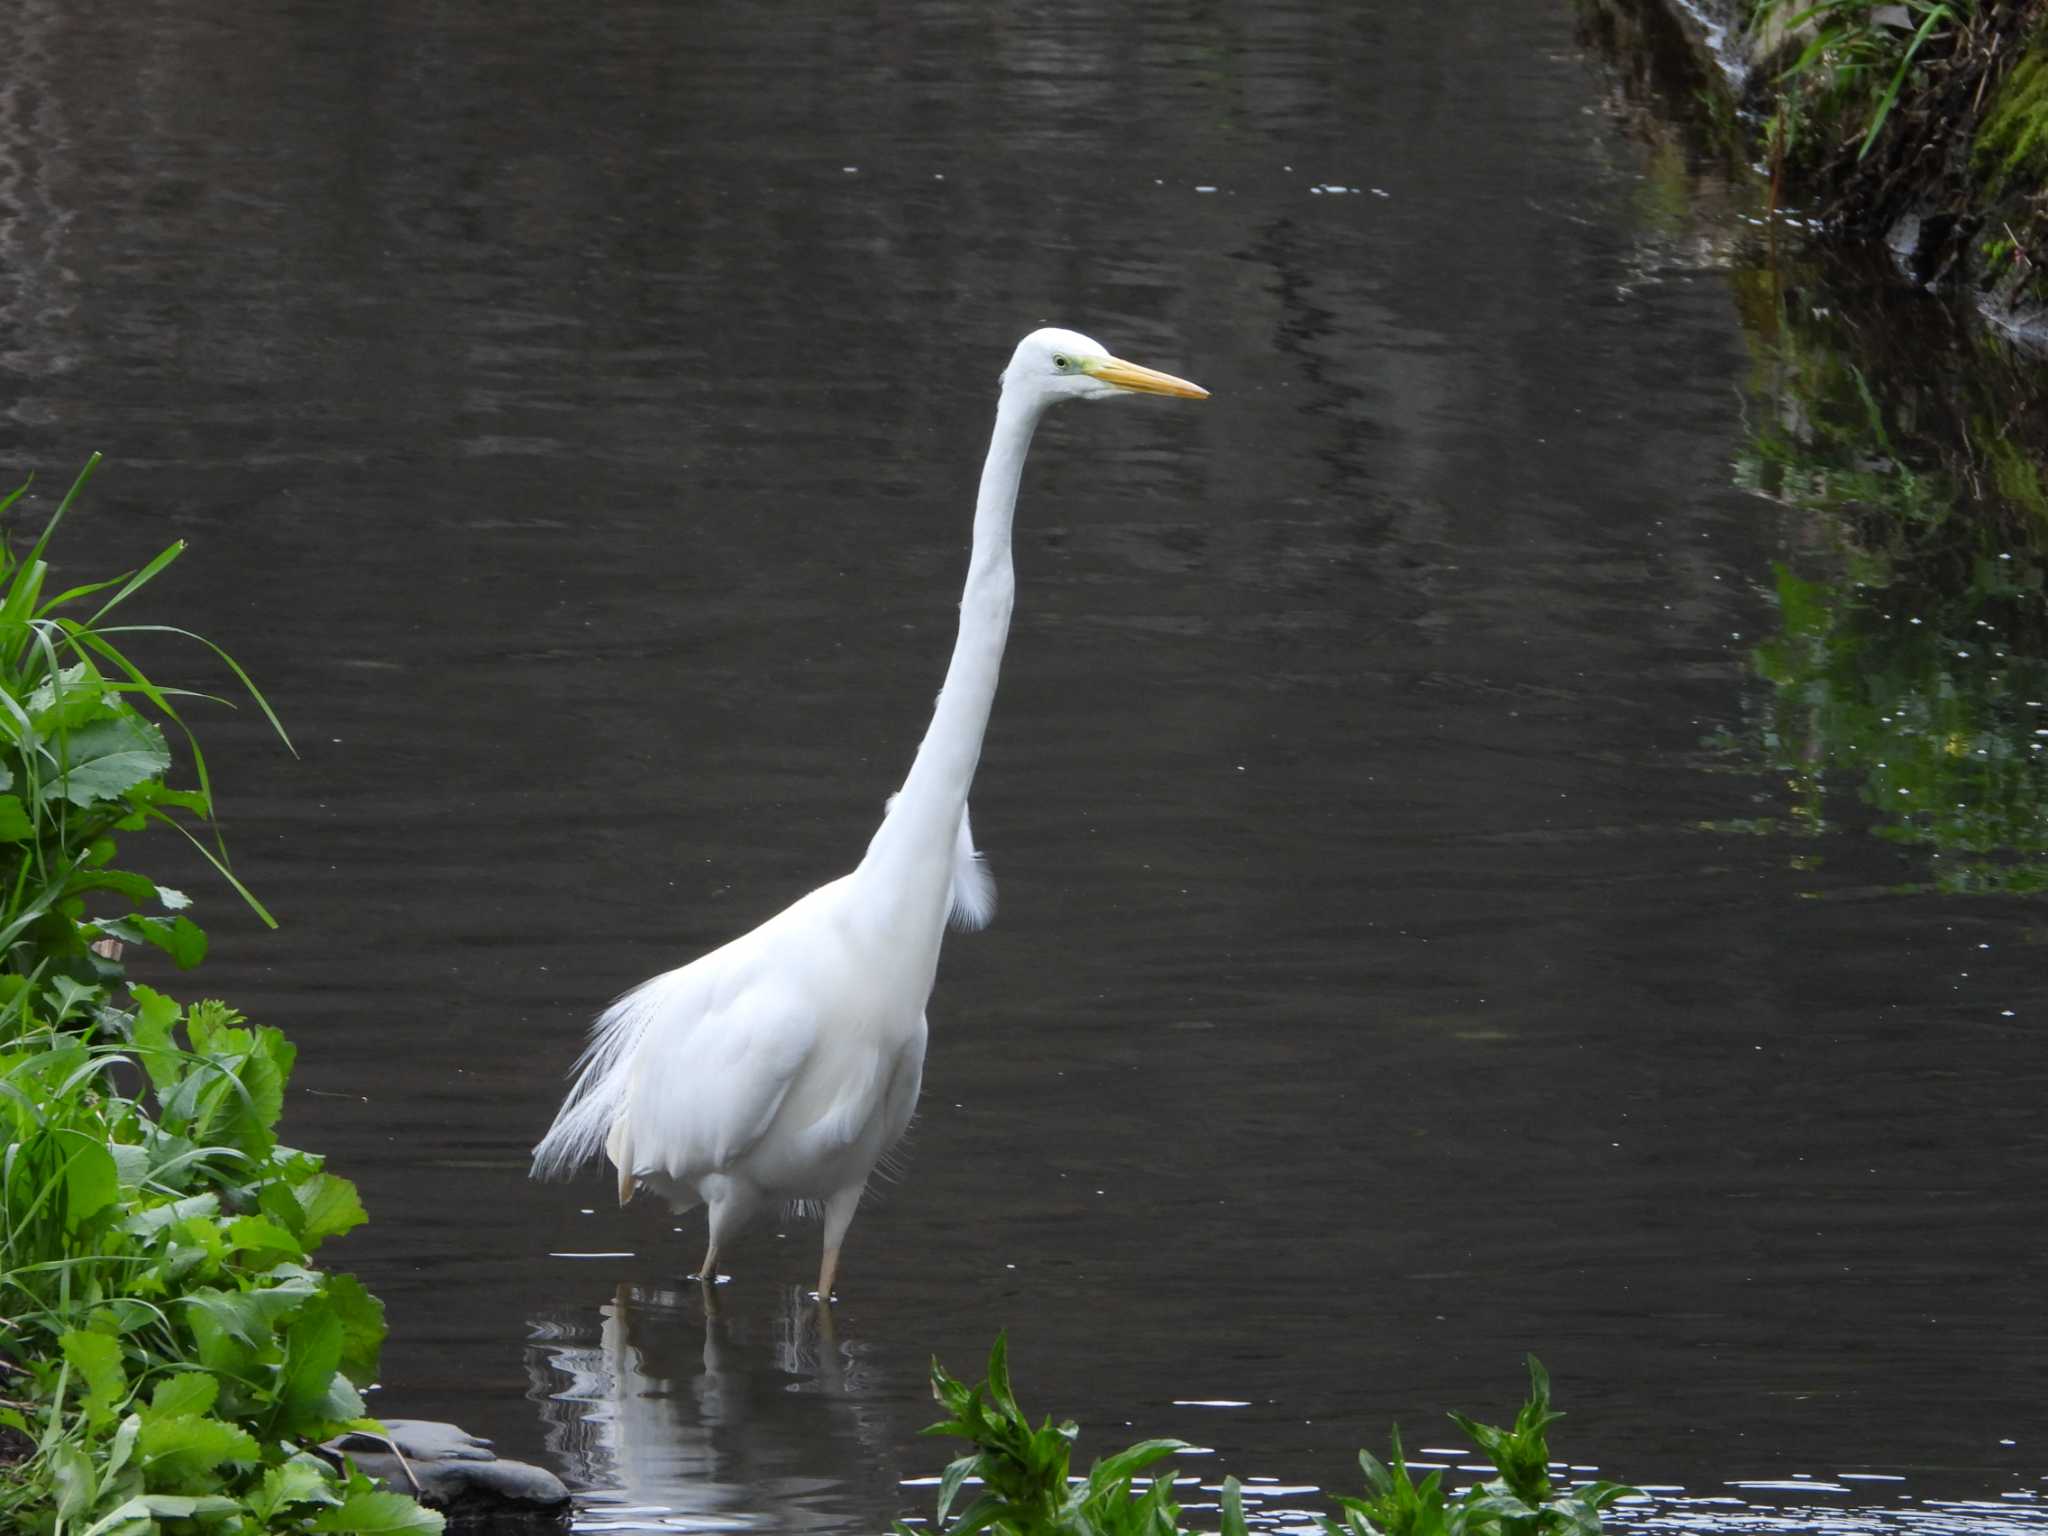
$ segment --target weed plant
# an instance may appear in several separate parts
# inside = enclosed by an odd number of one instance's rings
[[[211,847],[186,822],[214,823],[214,806],[206,759],[174,703],[196,695],[156,685],[120,646],[143,633],[182,636],[206,646],[228,667],[283,740],[283,727],[240,667],[212,644],[171,625],[110,625],[109,616],[184,553],[181,540],[126,576],[52,592],[47,547],[99,460],[95,454],[24,557],[0,539],[0,1042],[35,1026],[32,1006],[47,994],[63,1002],[120,974],[93,946],[107,939],[157,946],[186,968],[204,957],[205,935],[187,916],[185,895],[113,864],[116,834],[162,824],[184,835],[268,924],[273,920],[230,870],[216,831]],[[170,748],[160,720],[178,729],[188,748],[197,784],[184,790],[169,786]],[[0,499],[0,519],[16,504],[25,486]],[[101,905],[102,915],[87,916],[88,899]]]
[[[1173,1439],[1145,1439],[1093,1463],[1085,1477],[1070,1476],[1070,1455],[1079,1432],[1075,1423],[1045,1420],[1034,1430],[1015,1399],[1008,1372],[1006,1340],[997,1337],[983,1382],[969,1387],[933,1361],[932,1390],[948,1416],[922,1433],[967,1440],[974,1449],[950,1463],[941,1477],[934,1518],[926,1530],[898,1520],[895,1536],[968,1536],[984,1530],[1002,1536],[1180,1536],[1184,1529],[1169,1460],[1188,1445]],[[1509,1429],[1450,1415],[1494,1465],[1497,1476],[1451,1497],[1444,1492],[1439,1470],[1418,1484],[1410,1480],[1396,1429],[1388,1462],[1359,1453],[1368,1491],[1363,1497],[1336,1496],[1337,1517],[1317,1517],[1325,1536],[1599,1536],[1602,1510],[1636,1490],[1606,1481],[1561,1488],[1551,1478],[1546,1429],[1561,1416],[1550,1408],[1549,1380],[1539,1361],[1529,1357],[1530,1393]],[[1220,1536],[1249,1536],[1240,1483],[1228,1476],[1220,1486]],[[970,1485],[977,1495],[956,1513],[954,1507]]]
[[[1752,24],[1753,30],[1808,36],[1804,46],[1780,77],[1781,84],[1813,88],[1814,107],[1820,117],[1852,120],[1862,128],[1856,159],[1867,156],[1897,104],[1915,61],[1938,32],[1973,20],[1984,0],[1804,0],[1759,0]],[[1797,95],[1790,95],[1773,133],[1787,139],[1797,115]]]
[[[182,967],[198,963],[206,944],[183,895],[115,865],[117,835],[169,824],[191,840],[260,916],[269,916],[229,870],[203,758],[175,705],[196,695],[158,686],[120,649],[123,638],[169,626],[109,626],[108,616],[182,553],[178,543],[126,577],[51,592],[46,548],[93,467],[90,463],[25,557],[0,542],[0,1080],[0,1530],[32,1536],[246,1535],[258,1532],[431,1533],[442,1519],[310,1449],[342,1428],[372,1428],[359,1391],[372,1381],[384,1328],[381,1308],[353,1278],[313,1267],[319,1245],[364,1220],[354,1187],[274,1135],[295,1051],[276,1029],[253,1027],[221,1002],[181,1004],[145,986],[126,987],[119,943],[156,945]],[[197,787],[171,788],[168,724],[187,742]],[[274,727],[276,717],[238,665],[213,649]]]

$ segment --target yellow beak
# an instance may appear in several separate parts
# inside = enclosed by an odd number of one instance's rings
[[[1181,378],[1115,358],[1087,365],[1087,371],[1094,377],[1129,390],[1196,399],[1206,399],[1209,392],[1196,384]]]

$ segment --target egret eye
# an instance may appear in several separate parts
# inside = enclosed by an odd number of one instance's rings
[[[1073,365],[1069,357],[1056,354],[1053,359],[1055,366],[1059,371],[1066,372],[1071,371]]]

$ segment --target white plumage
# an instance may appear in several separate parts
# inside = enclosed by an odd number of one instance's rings
[[[909,1125],[921,1080],[927,1029],[924,1015],[945,926],[979,929],[994,915],[994,884],[973,843],[966,802],[992,702],[1014,597],[1010,530],[1022,465],[1036,424],[1050,404],[1140,392],[1203,397],[1197,385],[1114,359],[1089,337],[1042,329],[1020,342],[1003,377],[996,423],[982,476],[958,637],[930,728],[857,869],[809,894],[741,937],[624,995],[598,1018],[563,1108],[533,1154],[534,1177],[565,1176],[602,1151],[617,1171],[621,1203],[645,1187],[683,1211],[706,1204],[710,1237],[701,1276],[712,1280],[718,1251],[761,1205],[789,1201],[820,1207],[825,1221],[818,1295],[829,1300],[841,1243],[873,1169]]]

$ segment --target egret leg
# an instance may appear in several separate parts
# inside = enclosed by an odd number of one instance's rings
[[[721,1174],[712,1174],[700,1182],[697,1192],[707,1205],[707,1253],[698,1277],[707,1286],[717,1282],[716,1259],[722,1247],[740,1232],[759,1203],[759,1192],[744,1180]]]
[[[834,1194],[826,1202],[824,1216],[823,1250],[817,1294],[821,1303],[829,1304],[832,1298],[832,1287],[837,1271],[842,1242],[864,1191],[864,1184]]]

